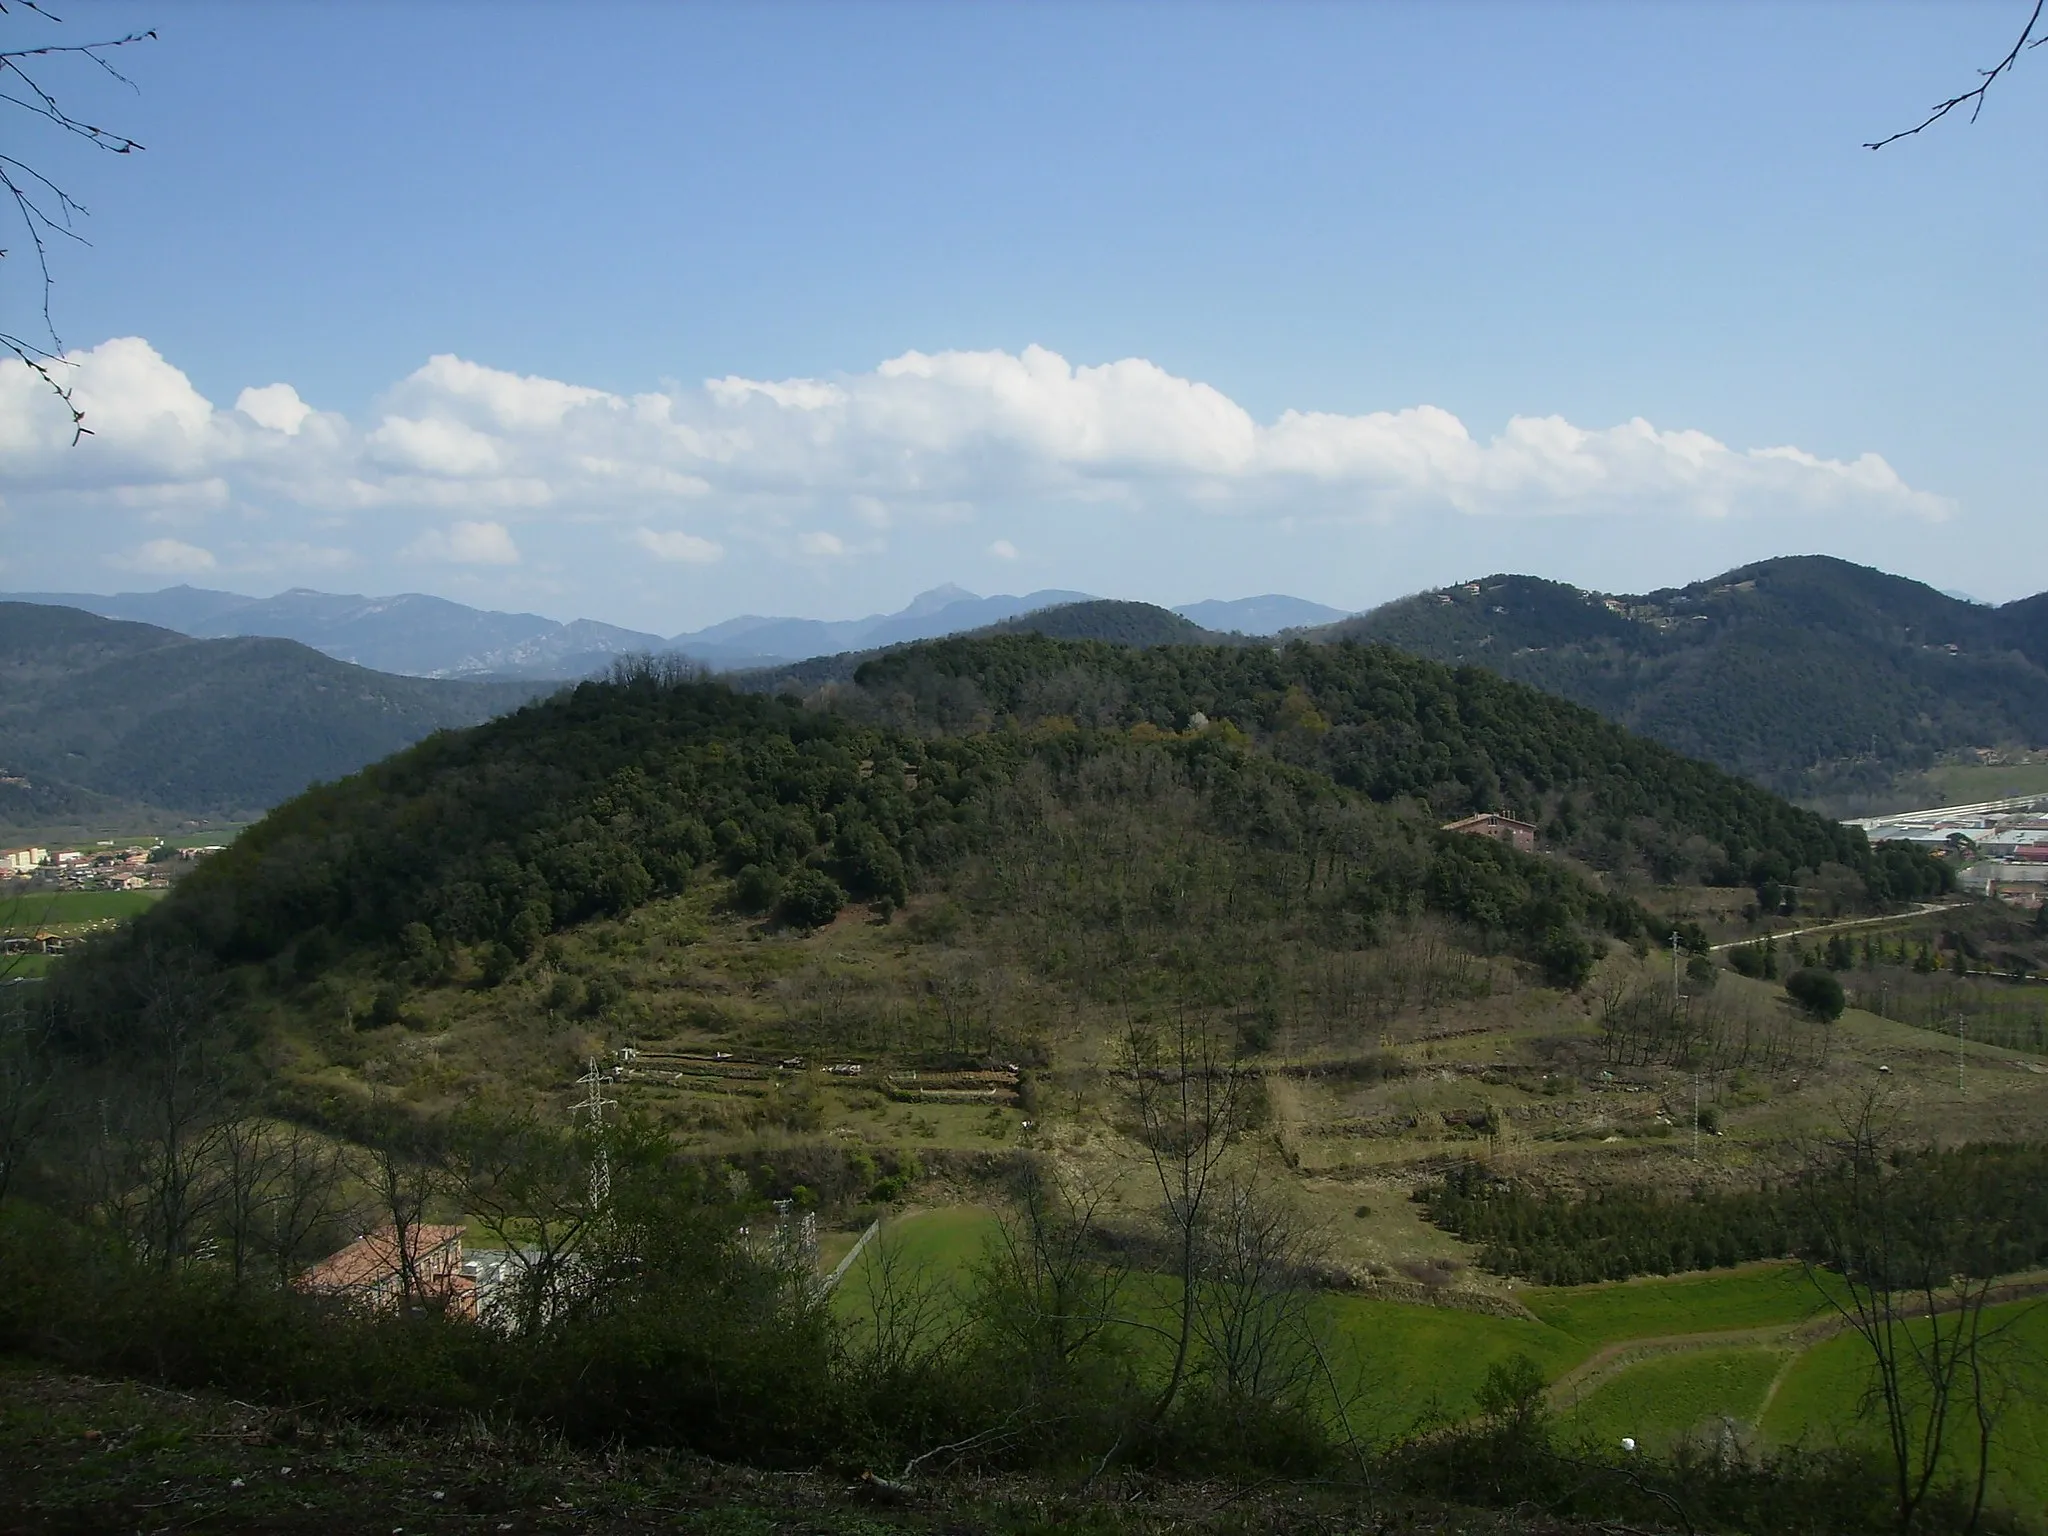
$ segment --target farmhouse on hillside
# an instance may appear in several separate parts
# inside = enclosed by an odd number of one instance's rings
[[[1444,825],[1441,830],[1468,835],[1481,836],[1508,843],[1523,852],[1535,852],[1537,840],[1537,828],[1532,824],[1494,811],[1469,816]]]

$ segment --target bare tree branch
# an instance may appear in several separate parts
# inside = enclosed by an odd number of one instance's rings
[[[10,200],[35,254],[40,284],[40,318],[47,345],[0,324],[0,348],[36,374],[62,402],[72,419],[74,445],[89,433],[68,381],[57,370],[68,367],[52,313],[53,276],[49,256],[49,237],[61,236],[88,244],[74,226],[89,210],[47,176],[12,155],[0,155],[0,188]],[[108,56],[112,51],[156,38],[154,29],[83,44],[55,44],[0,50],[0,105],[18,109],[105,152],[126,155],[144,148],[137,140],[75,116],[63,107],[55,93],[30,72],[33,65],[72,56],[88,60],[113,79],[134,90],[134,82],[118,70]],[[61,19],[32,0],[13,0],[13,8],[61,25]],[[11,14],[7,0],[0,0],[0,15]],[[11,253],[0,247],[0,260]]]
[[[1867,149],[1878,150],[1902,139],[1918,134],[1967,105],[1971,122],[1975,122],[1980,114],[1990,88],[2002,76],[2013,70],[2022,53],[2048,42],[2048,35],[2038,35],[2048,0],[2036,0],[2024,29],[2006,54],[1991,69],[1979,71],[1979,82],[1973,89],[1951,97],[1935,106],[1924,119],[1912,127],[1865,144]]]

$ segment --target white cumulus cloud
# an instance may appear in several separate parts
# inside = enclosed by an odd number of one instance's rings
[[[611,526],[610,539],[663,561],[703,566],[742,546],[768,558],[862,556],[997,507],[1083,507],[1092,519],[1138,509],[1157,519],[1258,518],[1284,529],[1331,521],[1398,525],[1403,519],[1625,517],[1656,525],[1817,517],[1940,519],[1954,510],[1946,499],[1910,485],[1876,452],[1843,460],[1790,445],[1732,446],[1700,431],[1633,420],[1589,427],[1552,416],[1515,417],[1488,433],[1429,403],[1347,415],[1297,408],[1262,421],[1214,387],[1137,358],[1078,365],[1049,350],[907,352],[868,371],[830,379],[721,379],[630,396],[437,354],[355,418],[312,408],[288,382],[251,387],[219,410],[145,340],[126,336],[71,355],[71,379],[93,435],[74,448],[68,418],[42,382],[17,363],[0,363],[0,471],[14,512],[106,521],[94,533],[101,547],[127,548],[154,521],[189,534],[215,520],[261,521],[271,544],[387,549],[422,526],[408,557],[490,567],[519,564],[525,529]],[[987,551],[1013,559],[1007,539]]]
[[[1013,543],[1006,539],[997,539],[988,546],[988,553],[996,558],[1004,560],[1016,560],[1019,556],[1019,551]]]
[[[119,569],[146,575],[187,577],[214,571],[219,563],[213,553],[204,548],[170,538],[160,538],[148,541],[109,557],[109,563]]]
[[[473,565],[513,565],[519,563],[521,555],[508,529],[499,522],[461,520],[443,528],[428,529],[401,552],[407,557],[418,560]]]
[[[259,425],[288,436],[296,436],[312,412],[312,408],[303,401],[292,386],[286,383],[275,383],[266,386],[244,388],[237,398],[236,409]]]
[[[720,559],[725,551],[718,543],[684,531],[642,528],[635,530],[634,537],[640,547],[660,560],[690,564],[710,564]]]

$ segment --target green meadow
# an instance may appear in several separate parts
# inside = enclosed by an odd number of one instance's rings
[[[1329,1299],[1332,1344],[1331,1361],[1338,1391],[1354,1403],[1353,1430],[1385,1439],[1436,1423],[1456,1422],[1470,1417],[1489,1369],[1524,1354],[1536,1362],[1552,1378],[1578,1363],[1588,1352],[1583,1343],[1542,1322],[1449,1308],[1338,1295]]]
[[[1762,1410],[1772,1382],[1790,1355],[1788,1349],[1752,1347],[1693,1350],[1643,1361],[1599,1384],[1560,1415],[1559,1425],[1567,1440],[1585,1440],[1611,1449],[1629,1436],[1647,1453],[1664,1454],[1687,1433],[1713,1433],[1724,1419],[1734,1421],[1746,1433]]]
[[[1928,769],[1924,776],[1939,789],[1942,804],[1970,804],[2039,793],[2048,793],[2048,762],[2021,764],[1950,764]]]
[[[843,1278],[834,1296],[839,1314],[855,1321],[872,1316],[878,1291],[892,1283],[900,1287],[907,1283],[942,1293],[960,1296],[971,1283],[972,1273],[997,1230],[996,1213],[980,1206],[959,1206],[919,1212],[888,1219]]]
[[[1828,1446],[1840,1443],[1876,1445],[1883,1441],[1883,1421],[1864,1409],[1869,1367],[1860,1341],[1843,1333],[1813,1346],[1795,1360],[1762,1416],[1761,1432],[1771,1443]],[[2010,1325],[2014,1362],[2022,1378],[2000,1407],[1993,1485],[1996,1501],[2040,1514],[2048,1510],[2048,1393],[2037,1385],[2048,1372],[2048,1299],[2033,1299],[1991,1309],[1986,1321]],[[1951,1458],[1951,1473],[1961,1479],[1975,1478],[1974,1424],[1956,1439],[1958,1454]]]
[[[1552,1375],[1568,1368],[1589,1353],[1584,1343],[1545,1323],[1453,1309],[1333,1294],[1325,1299],[1324,1329],[1337,1392],[1357,1405],[1354,1430],[1390,1434],[1424,1422],[1466,1418],[1489,1366],[1526,1353]],[[898,1291],[917,1286],[948,1300],[964,1295],[996,1229],[996,1214],[981,1207],[954,1207],[914,1213],[890,1220],[843,1278],[834,1299],[839,1312],[857,1327],[871,1315],[888,1266]],[[1157,1277],[1135,1276],[1126,1300],[1134,1318],[1164,1312]],[[1131,1348],[1143,1351],[1157,1346],[1149,1330],[1132,1328]]]
[[[1532,1289],[1519,1293],[1523,1304],[1552,1327],[1592,1346],[1634,1338],[1674,1336],[1798,1324],[1824,1309],[1826,1303],[1800,1265],[1780,1262],[1677,1277],[1656,1277],[1576,1287]]]
[[[56,931],[81,928],[96,923],[126,919],[148,909],[167,893],[161,890],[106,891],[106,890],[0,893],[0,931],[25,932],[44,927]]]
[[[1322,1303],[1332,1389],[1346,1403],[1352,1432],[1378,1440],[1469,1417],[1489,1368],[1524,1354],[1553,1382],[1609,1345],[1762,1329],[1764,1341],[1675,1346],[1595,1377],[1558,1407],[1565,1440],[1614,1446],[1627,1435],[1650,1453],[1664,1453],[1686,1434],[1715,1434],[1730,1419],[1744,1442],[1774,1445],[1875,1442],[1881,1428],[1861,1411],[1867,1369],[1859,1341],[1839,1333],[1807,1348],[1790,1339],[1791,1330],[1824,1314],[1825,1302],[1800,1266],[1780,1261],[1715,1272],[1517,1293],[1534,1319],[1332,1293]],[[994,1212],[964,1205],[891,1218],[842,1282],[835,1303],[854,1326],[871,1316],[884,1251],[895,1256],[898,1273],[948,1299],[963,1296],[995,1230]],[[2048,1393],[2019,1391],[2003,1409],[1997,1489],[2001,1502],[2038,1510],[2048,1503]],[[1996,1309],[2012,1325],[2021,1368],[2037,1376],[2048,1368],[2048,1299]],[[1974,1452],[1956,1457],[1955,1476],[1972,1474]],[[1147,1311],[1143,1280],[1131,1302]]]

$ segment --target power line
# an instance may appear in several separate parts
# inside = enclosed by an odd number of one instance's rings
[[[611,1173],[604,1129],[604,1112],[618,1101],[605,1097],[601,1089],[607,1078],[593,1056],[587,1060],[587,1072],[576,1081],[587,1087],[586,1096],[574,1106],[572,1112],[587,1114],[589,1125],[597,1144],[590,1177],[590,1201],[595,1210],[602,1211],[609,1207],[611,1195]]]

